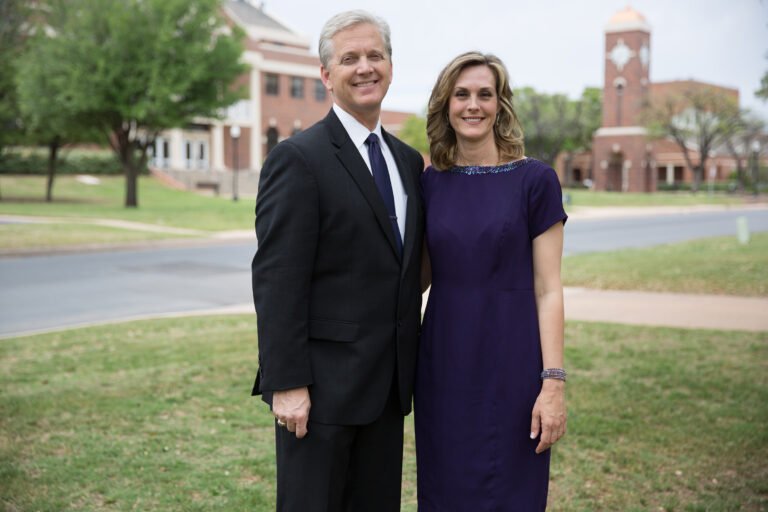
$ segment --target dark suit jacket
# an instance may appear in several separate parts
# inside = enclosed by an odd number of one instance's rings
[[[420,324],[421,298],[419,279],[423,230],[423,213],[418,182],[424,161],[418,152],[385,132],[384,139],[394,155],[408,200],[403,255],[399,254],[388,215],[370,171],[332,109],[325,119],[274,147],[262,167],[256,209],[256,230],[259,246],[252,264],[252,286],[258,322],[259,370],[253,392],[271,405],[272,391],[309,386],[311,401],[310,420],[329,424],[352,425],[370,423],[380,415],[396,377],[402,413],[410,413]]]

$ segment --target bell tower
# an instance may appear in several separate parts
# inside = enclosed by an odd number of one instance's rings
[[[649,78],[650,58],[650,26],[641,14],[628,6],[612,16],[605,29],[603,109],[602,127],[595,133],[593,141],[593,174],[596,189],[618,191],[652,191],[656,190],[655,175],[651,170],[652,148],[648,143],[642,121],[642,110],[647,103],[650,86]]]

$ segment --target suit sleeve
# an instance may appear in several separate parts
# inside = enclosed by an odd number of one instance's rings
[[[307,386],[313,383],[308,345],[309,296],[319,230],[318,211],[319,202],[316,182],[300,150],[288,141],[273,148],[262,168],[256,205],[256,229],[258,247],[252,263],[252,284],[254,303],[257,315],[260,376],[260,391],[275,391]]]

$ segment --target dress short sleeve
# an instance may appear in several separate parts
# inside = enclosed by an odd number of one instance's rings
[[[568,217],[564,210],[562,202],[562,192],[557,173],[551,168],[543,165],[530,177],[528,193],[528,228],[531,240],[543,233],[559,221],[565,223]]]

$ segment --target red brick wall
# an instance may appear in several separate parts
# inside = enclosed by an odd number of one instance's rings
[[[629,161],[628,187],[627,192],[648,192],[655,191],[657,187],[656,172],[652,166],[653,160],[653,148],[643,135],[636,135],[632,136],[605,136],[595,137],[593,143],[593,152],[594,158],[593,169],[594,189],[603,190],[622,191],[623,166]]]
[[[326,97],[322,102],[315,99],[315,78],[302,78],[304,85],[304,98],[295,98],[291,96],[291,75],[278,74],[279,92],[277,96],[265,94],[266,84],[265,73],[262,73],[261,84],[262,88],[261,93],[261,119],[263,146],[262,154],[265,158],[267,153],[266,136],[267,131],[272,124],[278,129],[279,141],[289,137],[293,132],[296,121],[300,123],[301,129],[305,129],[321,119],[327,114],[332,104],[331,94],[327,92]],[[318,70],[318,80],[320,75]]]
[[[250,159],[250,140],[251,128],[241,126],[241,132],[237,143],[238,163],[239,170],[247,169],[252,166],[249,165]],[[227,169],[233,169],[233,140],[230,133],[230,126],[224,126],[224,143],[223,147],[224,155],[224,162]]]

